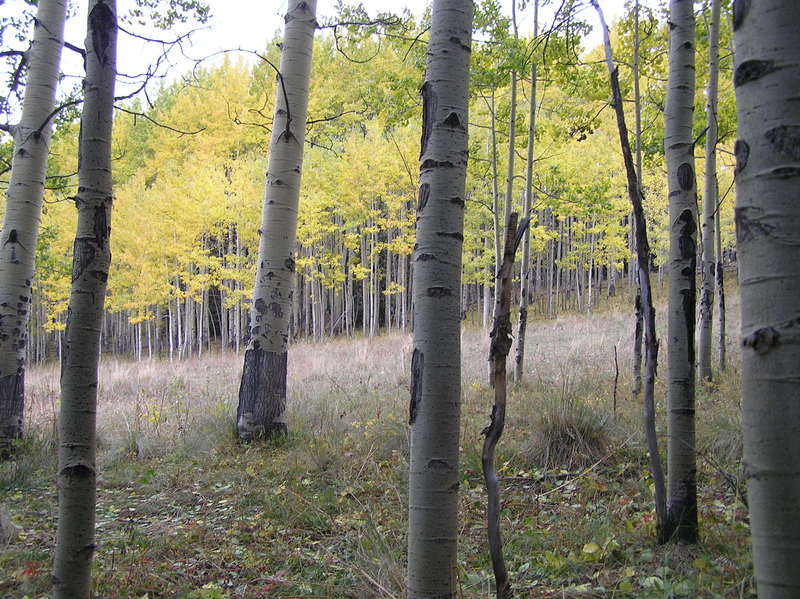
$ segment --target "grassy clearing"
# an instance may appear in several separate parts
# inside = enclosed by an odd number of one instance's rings
[[[295,597],[402,597],[405,548],[409,337],[395,335],[293,346],[290,361],[290,437],[280,442],[240,446],[234,439],[234,410],[242,356],[213,354],[181,363],[104,361],[101,367],[97,536],[94,595],[101,598],[183,597],[193,599]],[[735,369],[722,374],[717,386],[704,388],[699,397],[701,545],[656,547],[651,496],[640,428],[640,404],[630,398],[629,358],[630,318],[612,310],[591,317],[571,316],[552,322],[533,322],[530,328],[527,380],[511,389],[506,433],[498,449],[503,486],[503,529],[511,576],[519,597],[753,597],[746,511],[736,492],[741,448],[738,414],[739,391]],[[37,599],[48,594],[56,509],[53,416],[58,395],[57,368],[34,369],[29,378],[29,432],[17,461],[0,465],[0,502],[23,529],[20,539],[0,553],[0,597]],[[481,429],[487,424],[492,392],[486,383],[487,334],[480,329],[464,329],[461,536],[458,572],[462,597],[491,597],[491,570],[485,546],[484,513],[485,497],[480,470]],[[614,345],[619,351],[620,374],[616,415],[613,410]],[[663,408],[663,383],[659,383],[659,405]]]

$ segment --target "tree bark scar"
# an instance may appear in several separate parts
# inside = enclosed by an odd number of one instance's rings
[[[89,16],[89,25],[91,30],[92,44],[99,61],[103,66],[107,66],[109,58],[107,50],[112,36],[111,34],[116,27],[116,19],[112,10],[104,2],[99,2],[93,8]]]
[[[95,250],[96,239],[89,237],[76,237],[73,250],[74,254],[72,278],[72,282],[78,280],[82,275],[86,268],[94,262],[96,255],[96,248]]]
[[[696,261],[696,245],[694,239],[696,232],[696,225],[693,213],[691,209],[685,209],[678,218],[678,222],[681,226],[679,233],[679,250],[681,259]]]
[[[771,60],[759,60],[755,59],[742,62],[736,69],[734,76],[734,86],[737,87],[750,82],[757,80],[766,75],[777,71],[782,68],[778,66]]]
[[[0,377],[0,412],[3,416],[10,415],[17,415],[17,420],[14,425],[10,425],[7,430],[0,426],[0,439],[20,438],[22,434],[23,426],[24,386],[24,367],[13,374]],[[5,417],[1,420],[6,421]]]
[[[459,232],[437,232],[436,235],[442,237],[450,238],[455,239],[463,243],[463,235]]]
[[[466,52],[471,53],[471,49],[470,45],[464,43],[459,37],[455,36],[451,36],[449,39],[450,42],[456,44],[461,49]]]
[[[264,315],[268,309],[265,301],[261,298],[257,298],[255,301],[254,306],[259,315]]]
[[[694,187],[694,172],[692,166],[688,163],[682,163],[677,170],[677,174],[678,182],[682,190],[689,191]]]
[[[695,356],[694,336],[695,326],[696,280],[694,274],[696,270],[696,246],[694,238],[696,231],[696,224],[692,210],[686,209],[681,214],[678,220],[682,224],[679,234],[679,250],[681,259],[690,261],[684,274],[687,279],[688,286],[680,291],[682,298],[682,304],[686,325],[688,344],[688,362],[694,364]]]
[[[751,212],[758,209],[751,207],[736,207],[734,219],[736,227],[737,243],[743,243],[752,240],[758,235],[767,236],[771,235],[775,227],[773,225],[766,223],[755,217],[751,216]]]
[[[430,195],[430,185],[427,183],[421,183],[419,191],[418,204],[417,213],[421,215],[429,199]]]
[[[85,464],[74,464],[76,465],[67,466],[61,469],[60,475],[65,477],[72,478],[88,479],[95,477],[95,470],[91,467]]]
[[[425,81],[421,89],[421,93],[423,104],[423,115],[420,158],[421,159],[427,148],[427,144],[433,129],[433,125],[438,103],[438,98],[430,82]]]
[[[108,225],[108,217],[105,205],[99,205],[94,207],[93,231],[95,239],[99,249],[103,250],[106,242],[109,236],[110,227]]]
[[[765,137],[772,146],[775,151],[788,157],[793,160],[800,161],[800,126],[784,125],[769,130],[765,133]]]
[[[413,425],[416,420],[419,405],[422,395],[422,385],[424,369],[424,353],[415,348],[412,355],[411,368],[410,403],[409,408],[409,425]]]
[[[750,9],[751,4],[751,0],[735,0],[733,7],[733,30],[737,31],[744,22],[747,15]]]
[[[438,161],[431,159],[427,159],[421,163],[421,170],[423,171],[439,167],[452,168],[456,167],[454,163],[450,161]]]
[[[427,289],[427,296],[434,298],[440,298],[445,297],[452,296],[452,290],[448,288],[438,286],[434,286]]]
[[[778,345],[780,335],[778,331],[772,327],[765,327],[757,330],[743,339],[742,344],[745,347],[750,347],[755,350],[758,355],[763,355],[770,351],[774,346]]]
[[[445,126],[455,129],[459,129],[463,130],[464,128],[461,122],[459,115],[455,112],[450,112],[443,122]]]
[[[737,176],[746,168],[749,158],[750,149],[748,144],[743,140],[737,140],[735,143],[734,152],[736,161],[735,174]]]

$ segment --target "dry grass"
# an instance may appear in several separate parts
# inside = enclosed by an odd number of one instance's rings
[[[199,599],[299,596],[338,597],[403,597],[410,335],[392,334],[370,339],[358,338],[292,345],[289,363],[289,439],[277,444],[238,445],[234,437],[234,417],[242,355],[213,353],[181,362],[102,360],[98,410],[99,482],[96,594],[105,597],[193,597]],[[498,464],[505,483],[503,524],[514,586],[533,597],[632,597],[723,596],[731,584],[748,597],[747,528],[726,474],[736,473],[741,447],[738,425],[738,383],[732,370],[698,399],[700,450],[714,458],[714,465],[701,460],[701,509],[706,545],[685,552],[653,548],[652,507],[640,430],[640,406],[630,395],[631,317],[616,310],[603,310],[592,316],[574,315],[529,324],[524,382],[511,386],[507,429],[499,447]],[[0,557],[0,596],[37,597],[46,592],[54,526],[53,435],[58,392],[58,370],[52,366],[31,369],[28,379],[28,438],[20,462],[0,466],[0,499],[23,526],[23,542]],[[489,597],[491,572],[484,545],[483,515],[485,498],[480,472],[481,429],[488,423],[492,392],[487,383],[488,334],[480,328],[463,329],[462,523],[459,574],[463,597]],[[614,414],[614,346],[618,354],[617,410]],[[588,543],[597,543],[598,552],[583,552]],[[663,386],[656,390],[663,407]]]

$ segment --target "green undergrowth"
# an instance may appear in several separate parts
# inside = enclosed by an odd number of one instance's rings
[[[292,392],[289,437],[242,446],[234,437],[232,393],[221,399],[214,388],[195,381],[191,392],[178,376],[162,395],[148,391],[119,426],[100,431],[95,598],[178,598],[199,599],[291,597],[403,597],[408,450],[407,391],[403,377],[363,373],[358,376],[308,378]],[[509,570],[518,597],[612,597],[616,598],[753,597],[747,520],[739,479],[738,391],[734,373],[726,373],[715,386],[703,386],[698,394],[699,468],[701,544],[656,546],[652,494],[641,434],[639,401],[631,399],[628,380],[622,376],[614,413],[612,379],[586,368],[512,385],[506,433],[499,445],[498,465],[502,483],[502,527]],[[19,539],[0,552],[0,597],[37,599],[48,596],[56,520],[55,464],[51,422],[36,425],[18,448],[17,460],[0,465],[0,503],[23,530]],[[461,481],[461,529],[458,569],[460,597],[490,598],[493,578],[485,540],[485,494],[480,467],[481,429],[487,424],[492,391],[478,376],[464,375]]]

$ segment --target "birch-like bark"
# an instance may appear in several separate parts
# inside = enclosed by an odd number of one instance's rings
[[[66,7],[64,0],[39,0],[33,40],[29,53],[29,73],[23,101],[21,120],[13,129],[14,149],[0,248],[0,455],[10,451],[11,442],[23,434],[25,357],[27,341],[27,327],[31,305],[31,295],[49,144],[52,133],[52,118],[63,38]]]
[[[524,374],[524,365],[525,343],[530,287],[530,227],[526,227],[522,243],[519,320],[517,330],[517,340],[515,354],[515,381],[518,383],[522,381]],[[527,219],[530,223],[532,205],[533,175],[536,121],[537,77],[537,63],[532,60],[527,154],[525,195],[524,199],[523,220]],[[538,12],[539,0],[534,0],[534,40],[538,35]]]
[[[409,482],[408,599],[448,599],[456,597],[456,578],[458,494],[459,481],[458,458],[460,430],[460,298],[465,186],[467,159],[468,87],[473,3],[460,0],[434,0],[427,55],[426,78],[422,88],[423,118],[417,232],[413,274],[414,321],[410,413],[411,434]]]
[[[692,0],[670,0],[669,76],[665,110],[665,150],[668,174],[670,235],[668,303],[668,331],[667,382],[668,414],[667,517],[660,541],[696,542],[698,534],[696,492],[695,419],[695,332],[697,236],[696,194],[692,129],[695,83],[695,20]]]
[[[53,579],[54,599],[88,599],[91,595],[91,567],[95,544],[95,433],[99,354],[105,295],[111,257],[110,246],[112,195],[111,149],[114,89],[116,70],[117,21],[115,0],[92,0],[88,7],[83,110],[81,120],[79,151],[78,191],[75,200],[78,216],[73,255],[72,283],[68,311],[65,351],[62,362],[58,466],[59,512]]]
[[[788,599],[800,596],[800,568],[796,567],[800,548],[800,415],[798,367],[800,363],[800,178],[800,110],[797,99],[800,88],[800,46],[796,41],[800,25],[800,4],[791,0],[760,0],[756,2],[737,2],[734,6],[735,63],[734,80],[738,111],[738,140],[735,145],[737,193],[736,220],[741,297],[744,462],[747,481],[756,586],[759,599]]]
[[[276,89],[276,101],[260,232],[259,255],[251,309],[250,340],[245,353],[237,413],[237,430],[239,438],[245,440],[287,432],[285,417],[288,344],[288,330],[294,290],[296,234],[313,40],[316,27],[316,0],[291,0],[287,8],[279,74]]]
[[[656,426],[655,403],[655,382],[658,359],[658,340],[656,336],[655,309],[653,304],[650,279],[650,252],[642,196],[630,146],[618,76],[618,69],[614,66],[612,49],[609,34],[602,11],[596,0],[590,0],[598,14],[603,32],[606,60],[609,72],[621,148],[626,172],[628,197],[631,203],[635,225],[637,260],[637,276],[640,284],[644,332],[645,356],[645,371],[643,391],[645,437],[647,441],[651,475],[654,487],[654,497],[658,535],[664,529],[666,517],[666,494],[663,470],[659,450]]]
[[[719,0],[711,0],[711,19],[709,27],[709,78],[707,92],[706,114],[707,118],[705,171],[702,234],[702,270],[700,304],[700,315],[698,347],[698,365],[699,377],[703,380],[712,380],[711,355],[713,328],[714,291],[716,275],[715,240],[715,218],[717,210],[716,149],[718,134],[717,108],[719,60],[719,49],[720,5]]]

